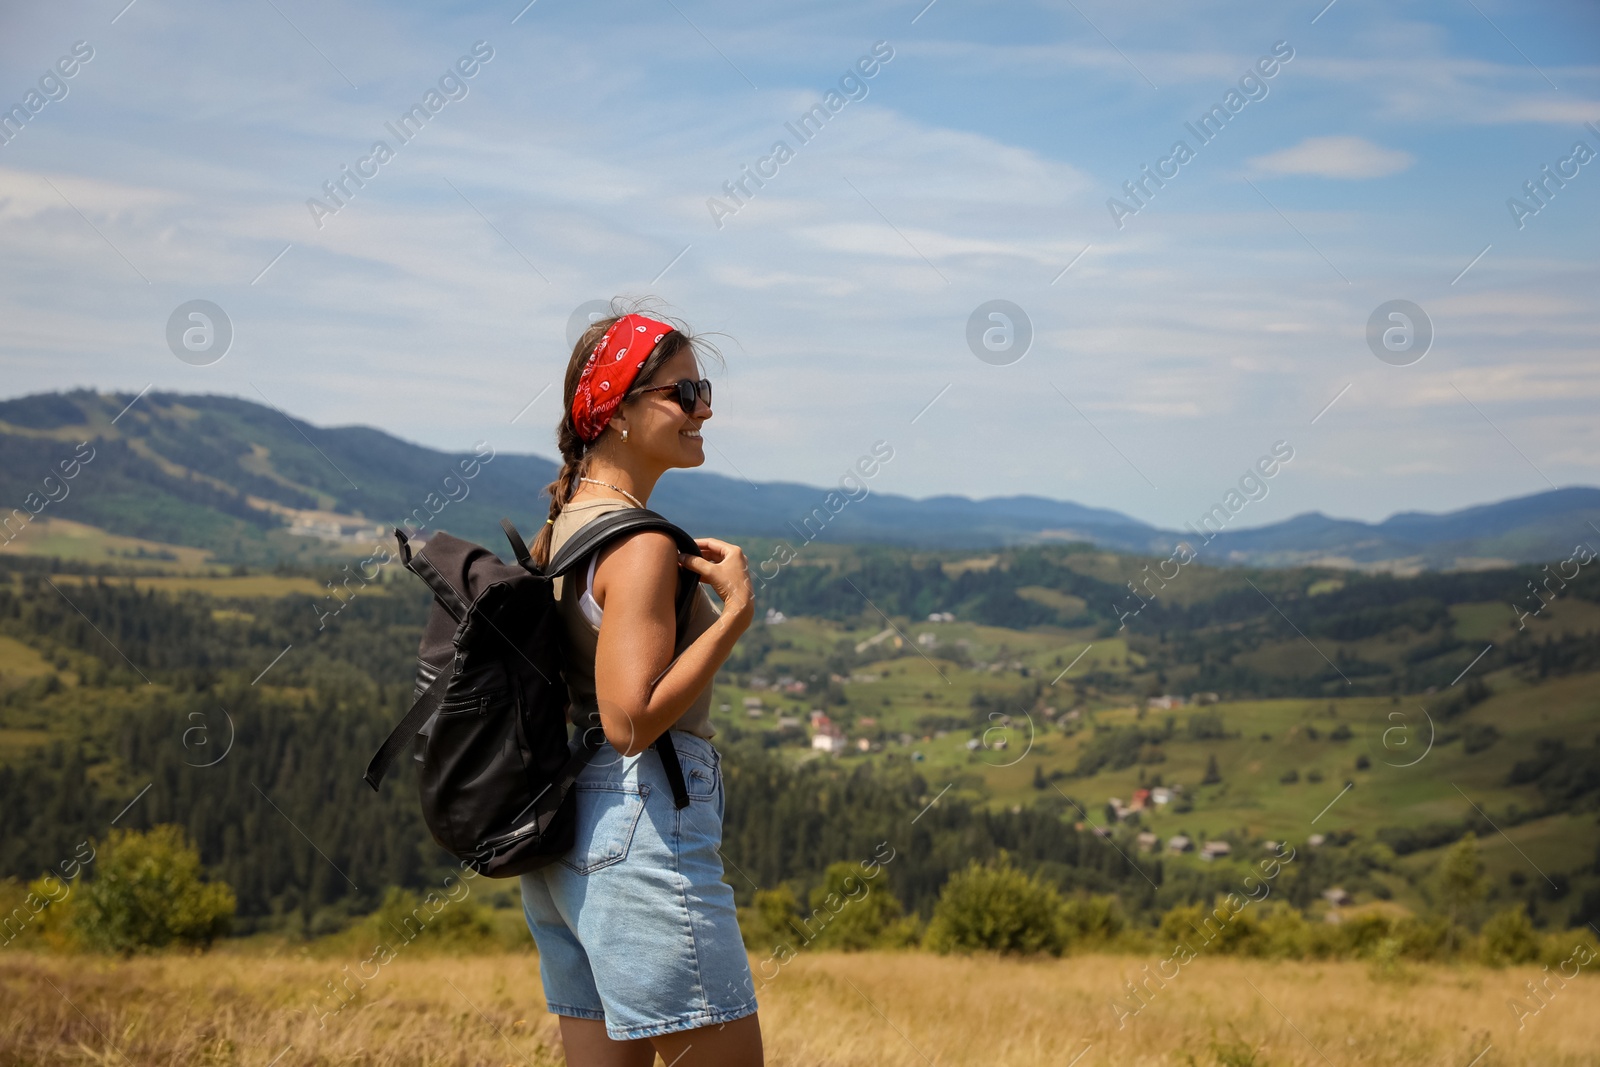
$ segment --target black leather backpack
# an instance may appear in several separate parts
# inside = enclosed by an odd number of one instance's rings
[[[413,745],[423,817],[436,843],[474,870],[489,877],[514,877],[559,860],[575,843],[575,808],[570,786],[605,738],[597,728],[568,740],[563,624],[553,596],[552,581],[616,537],[642,529],[662,529],[674,538],[680,551],[700,556],[700,549],[686,532],[647,508],[608,511],[584,525],[568,539],[543,570],[534,565],[523,540],[509,520],[501,520],[517,562],[507,565],[486,548],[439,531],[414,555],[405,533],[395,529],[402,564],[428,584],[434,596],[420,645],[415,702],[372,759],[363,777],[375,791],[405,746]],[[655,741],[678,809],[689,803],[669,729]],[[676,598],[678,635],[685,633],[699,582],[695,573],[680,568]]]

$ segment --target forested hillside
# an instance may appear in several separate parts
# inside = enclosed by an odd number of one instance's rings
[[[101,560],[119,550],[107,537],[132,537],[148,543],[121,547],[128,555],[204,550],[219,562],[257,565],[349,557],[399,525],[413,531],[444,527],[473,539],[499,542],[498,521],[503,515],[529,524],[543,520],[540,493],[556,472],[548,401],[523,414],[510,399],[504,412],[484,415],[482,437],[441,452],[365,426],[320,427],[296,418],[264,398],[165,393],[107,394],[79,390],[0,401],[0,506],[9,507],[0,546],[28,551]],[[1462,569],[1565,558],[1574,543],[1600,529],[1600,489],[1571,487],[1443,514],[1403,513],[1372,524],[1310,513],[1250,529],[1238,529],[1230,517],[1246,500],[1223,484],[1209,524],[1197,513],[1184,530],[1161,530],[1116,511],[1037,496],[912,498],[893,494],[894,448],[889,442],[861,442],[863,465],[843,465],[834,484],[819,487],[786,482],[753,482],[704,470],[669,471],[652,496],[652,507],[702,536],[780,541],[805,551],[822,543],[881,544],[943,549],[1082,542],[1124,552],[1170,552],[1183,539],[1209,563],[1336,566],[1379,570]],[[64,519],[94,528],[100,538],[86,542],[51,536],[50,526]]]
[[[1585,568],[1519,621],[1507,601],[1544,573],[1533,568],[1399,579],[1314,570],[1243,572],[1190,565],[1164,588],[1140,584],[1153,562],[1080,547],[1013,550],[982,558],[835,548],[780,568],[760,593],[765,619],[747,633],[718,681],[715,716],[728,777],[727,874],[742,904],[779,883],[813,887],[828,863],[867,856],[883,840],[897,848],[894,893],[924,915],[952,871],[1003,848],[1065,888],[1115,893],[1136,919],[1207,895],[1238,876],[1230,859],[1141,850],[1140,832],[1230,843],[1236,858],[1268,841],[1326,832],[1285,890],[1303,908],[1337,885],[1361,898],[1423,905],[1437,850],[1472,830],[1484,841],[1496,898],[1526,900],[1537,922],[1557,925],[1600,917],[1600,747],[1600,582]],[[406,771],[375,796],[359,778],[370,754],[409,701],[417,636],[427,603],[419,582],[390,565],[354,584],[323,571],[116,575],[109,567],[5,559],[0,585],[0,802],[11,815],[0,843],[0,875],[31,877],[106,830],[178,822],[199,845],[206,867],[237,890],[241,929],[329,930],[376,905],[386,887],[436,881],[446,858],[429,843]],[[1174,789],[1174,803],[1130,815],[1109,802],[1158,787]],[[838,734],[840,752],[812,748],[818,733]]]

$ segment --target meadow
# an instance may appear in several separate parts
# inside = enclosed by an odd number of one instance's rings
[[[814,951],[795,957],[758,995],[768,1064],[836,1067],[1185,1065],[1342,1067],[1399,1065],[1572,1067],[1592,1063],[1600,1037],[1600,999],[1587,975],[1553,989],[1540,1012],[1518,1015],[1507,1006],[1512,997],[1531,1004],[1524,984],[1544,979],[1539,968],[1417,965],[1386,974],[1361,963],[1196,959],[1150,995],[1139,1014],[1119,1014],[1110,1004],[1156,957],[1084,955],[1024,960],[983,955],[938,957],[924,953]],[[556,1019],[544,1010],[534,953],[397,957],[338,1013],[320,1019],[304,1009],[348,961],[287,948],[266,953],[224,949],[203,956],[161,955],[127,960],[8,952],[0,957],[0,987],[4,992],[0,1064],[36,1064],[360,1065],[371,1067],[562,1063]]]

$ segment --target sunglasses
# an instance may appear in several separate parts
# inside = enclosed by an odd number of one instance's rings
[[[676,390],[678,403],[686,414],[693,414],[697,405],[697,397],[703,398],[708,407],[712,403],[712,382],[708,379],[702,379],[697,382],[689,379],[683,379],[673,383],[639,390],[640,394],[669,390]]]

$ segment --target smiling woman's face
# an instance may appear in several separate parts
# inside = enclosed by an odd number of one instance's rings
[[[711,417],[712,409],[703,398],[697,397],[693,414],[684,412],[674,391],[665,389],[640,395],[628,403],[626,419],[630,434],[625,448],[666,468],[699,466],[705,462],[704,443],[699,435],[701,424]],[[665,386],[684,379],[698,381],[702,376],[692,348],[684,344],[643,386]]]

